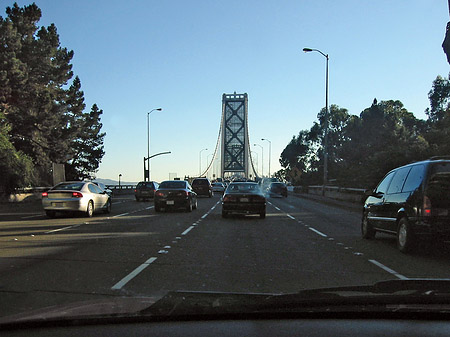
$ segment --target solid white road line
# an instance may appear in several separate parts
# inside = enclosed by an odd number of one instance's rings
[[[35,215],[29,216],[21,217],[21,219],[27,219],[36,217],[40,217],[44,215],[42,214],[37,214],[39,215]]]
[[[112,216],[115,217],[119,217],[127,215],[129,215],[128,211],[127,213],[123,213],[118,215]]]
[[[391,274],[402,280],[408,280],[408,278],[400,274],[386,266],[375,260],[373,260],[369,259],[368,261],[372,263],[386,271]]]
[[[152,257],[149,259],[134,270],[128,275],[120,281],[114,285],[111,289],[116,290],[120,289],[141,272],[157,259],[156,257]]]
[[[77,225],[68,226],[66,227],[57,229],[45,232],[45,234],[46,234],[62,231],[68,229],[74,228],[80,226],[79,224]]]

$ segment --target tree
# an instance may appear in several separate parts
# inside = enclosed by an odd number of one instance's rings
[[[83,123],[79,130],[77,137],[72,143],[71,147],[75,154],[66,166],[66,175],[69,180],[88,179],[95,179],[95,172],[98,168],[104,153],[103,141],[106,134],[101,132],[102,125],[100,116],[102,115],[103,111],[98,108],[95,103],[92,107],[90,112],[84,115]]]
[[[2,86],[0,93],[1,108],[12,127],[10,133],[15,136],[10,139],[16,149],[25,153],[42,172],[48,172],[52,162],[63,162],[70,145],[70,141],[61,136],[61,132],[66,126],[64,99],[65,95],[64,87],[69,79],[73,76],[70,62],[73,56],[73,52],[61,47],[56,28],[53,24],[46,28],[38,28],[37,24],[41,16],[41,10],[34,4],[20,8],[16,3],[11,7],[6,8],[7,18],[0,18],[1,45],[0,79]],[[41,181],[48,180],[48,177],[41,176]]]
[[[450,155],[450,84],[449,79],[443,78],[441,76],[437,76],[428,95],[430,102],[430,107],[425,111],[428,116],[427,125],[427,131],[425,136],[430,145],[431,151],[430,149],[431,155]]]

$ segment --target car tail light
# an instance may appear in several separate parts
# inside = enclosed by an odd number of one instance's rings
[[[423,216],[431,216],[432,214],[432,210],[431,201],[428,196],[424,196],[423,203]]]
[[[82,198],[83,196],[83,194],[79,192],[73,192],[72,195],[72,197],[78,198]]]
[[[234,202],[238,199],[234,196],[230,195],[226,195],[223,200],[225,201],[223,202]]]
[[[137,191],[137,189],[134,189],[135,194]]]
[[[164,193],[160,191],[156,191],[155,194],[155,196],[162,197],[164,196]]]
[[[43,192],[42,195],[43,199],[45,197],[48,197],[48,192]]]

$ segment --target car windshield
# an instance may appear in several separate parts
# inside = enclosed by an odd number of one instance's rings
[[[186,183],[183,181],[163,181],[159,186],[160,189],[171,189],[169,188],[181,189],[186,188]]]
[[[291,294],[304,290],[328,287],[371,285],[384,280],[450,279],[450,23],[449,0],[372,1],[368,0],[246,0],[208,1],[6,0],[0,2],[0,318],[26,313],[52,312],[69,315],[73,303],[95,307],[100,312],[109,304],[111,311],[133,308],[135,298],[158,300],[172,292],[248,294]],[[110,304],[120,298],[130,305]],[[220,308],[227,300],[214,302]]]

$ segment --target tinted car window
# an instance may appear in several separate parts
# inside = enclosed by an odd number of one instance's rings
[[[417,165],[412,167],[408,175],[402,190],[402,192],[410,192],[416,190],[421,184],[423,180],[425,167],[422,165]]]
[[[205,179],[197,179],[199,180],[194,180],[192,184],[193,185],[209,185],[209,181]]]
[[[78,182],[74,183],[62,183],[57,185],[52,189],[57,190],[75,190],[80,191],[82,188],[84,184],[83,182]]]
[[[186,188],[186,182],[182,181],[166,181],[168,182],[163,182],[158,186],[161,188]]]
[[[377,193],[386,193],[387,189],[392,178],[395,172],[391,172],[381,181],[376,190]]]
[[[406,167],[396,171],[394,177],[393,177],[391,182],[387,191],[387,195],[388,194],[400,193],[401,191],[406,178],[410,170],[410,167]]]

